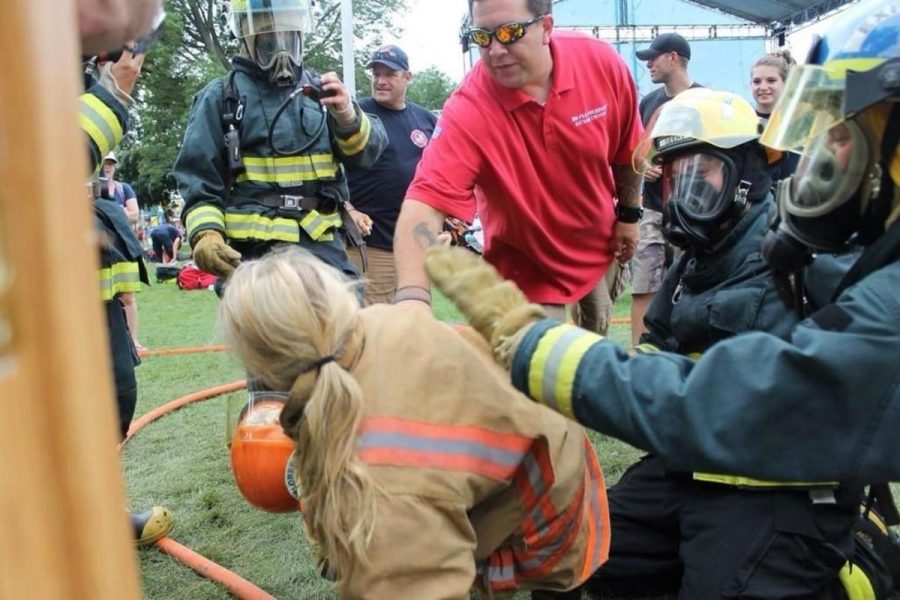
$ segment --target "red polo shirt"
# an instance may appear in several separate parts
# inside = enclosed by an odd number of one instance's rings
[[[605,42],[577,33],[557,30],[552,33],[553,81],[546,102],[542,105],[520,91],[497,85],[479,61],[447,102],[406,197],[423,202],[447,214],[471,221],[477,209],[485,231],[485,257],[505,278],[515,281],[531,301],[557,304],[577,301],[595,287],[612,261],[615,185],[610,164],[631,165],[631,154],[642,133],[634,81],[620,56]]]

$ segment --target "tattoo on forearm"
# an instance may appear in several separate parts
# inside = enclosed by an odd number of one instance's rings
[[[437,244],[437,237],[433,231],[431,231],[426,223],[420,222],[412,230],[413,237],[417,245],[424,250],[425,250]]]
[[[624,206],[629,207],[639,206],[639,193],[640,189],[641,175],[634,172],[631,165],[613,165],[612,167],[618,201]]]

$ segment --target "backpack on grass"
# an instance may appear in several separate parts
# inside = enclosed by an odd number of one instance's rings
[[[179,287],[183,290],[196,290],[207,289],[218,281],[218,277],[210,273],[201,270],[195,266],[191,265],[187,265],[180,270],[177,276],[177,282]]]

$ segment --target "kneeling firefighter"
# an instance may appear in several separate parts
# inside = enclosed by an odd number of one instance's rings
[[[316,74],[303,68],[303,47],[310,20],[308,0],[234,0],[229,4],[232,32],[241,42],[241,54],[233,58],[231,73],[210,83],[196,95],[174,174],[186,203],[182,216],[198,267],[226,278],[241,260],[256,258],[278,243],[296,244],[306,248],[323,261],[355,277],[356,271],[345,254],[343,235],[357,231],[342,208],[349,195],[341,164],[365,168],[374,164],[388,141],[380,121],[361,111],[335,73]]]
[[[670,470],[730,473],[777,482],[842,482],[832,495],[822,490],[808,497],[821,504],[811,510],[833,513],[840,523],[846,506],[839,494],[867,482],[900,481],[900,386],[897,358],[900,347],[900,193],[900,102],[900,5],[894,0],[864,2],[848,10],[815,46],[808,64],[794,70],[761,142],[783,149],[805,147],[795,177],[778,188],[781,222],[762,250],[776,271],[790,273],[808,262],[811,251],[837,251],[858,243],[865,248],[824,305],[793,326],[785,338],[759,331],[716,342],[697,360],[666,351],[630,356],[613,342],[574,327],[535,317],[515,302],[491,299],[503,286],[487,286],[482,275],[477,296],[458,280],[472,266],[464,255],[436,251],[429,260],[437,285],[450,293],[473,322],[486,322],[496,357],[511,370],[513,384],[537,400],[589,426],[656,453]],[[853,563],[840,571],[847,595],[854,598],[882,596],[892,583],[859,577],[883,571],[878,557],[869,556],[877,567],[871,571]],[[770,551],[787,551],[809,534],[809,519],[777,511],[772,525],[787,535],[771,540]],[[863,562],[856,542],[854,550],[835,544],[810,557],[838,569],[841,560]],[[884,527],[881,560],[890,563],[897,537]],[[787,572],[782,583],[806,583],[807,573]],[[755,572],[756,564],[743,565],[749,574],[777,578],[780,572]],[[726,316],[712,304],[705,309],[716,322]],[[827,521],[818,520],[818,535],[828,539]],[[491,302],[491,320],[481,319]]]
[[[745,477],[671,470],[660,456],[648,455],[632,466],[609,492],[613,535],[610,560],[587,584],[594,592],[628,597],[676,593],[683,598],[753,597],[758,598],[845,598],[838,571],[855,553],[853,527],[859,518],[861,486],[840,487],[830,482],[767,482]],[[676,264],[668,271],[645,319],[647,330],[636,350],[643,355],[664,350],[697,357],[718,341],[758,329],[785,339],[799,318],[785,302],[760,248],[776,210],[767,168],[769,156],[759,142],[758,118],[751,105],[735,94],[699,88],[686,91],[664,106],[650,135],[649,154],[635,157],[638,165],[649,159],[662,167],[663,209],[667,217],[663,232],[669,242],[684,250]],[[838,281],[818,281],[834,289]]]

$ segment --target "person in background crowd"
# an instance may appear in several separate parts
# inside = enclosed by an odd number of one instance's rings
[[[365,304],[389,302],[396,290],[393,248],[393,235],[401,205],[418,163],[434,131],[437,118],[432,112],[406,98],[407,87],[412,79],[407,54],[396,45],[386,45],[376,50],[367,66],[372,72],[372,95],[359,101],[360,107],[364,112],[378,116],[388,136],[388,144],[378,161],[368,169],[347,168],[347,177],[350,194],[349,213],[365,237],[368,267],[365,273]],[[352,251],[350,257],[362,273],[363,263]]]
[[[177,254],[181,244],[182,234],[173,223],[175,216],[174,212],[170,210],[166,212],[166,222],[158,226],[151,231],[151,237],[155,259],[164,265],[176,264],[177,260]]]
[[[114,200],[124,211],[132,228],[137,224],[140,213],[139,207],[135,192],[129,184],[114,180],[118,162],[115,154],[111,151],[105,156],[102,167],[102,172],[106,180],[102,187],[103,197]],[[147,349],[138,341],[138,312],[136,296],[138,290],[120,293],[119,298],[124,307],[128,328],[135,347],[139,352]]]
[[[784,49],[778,52],[767,54],[756,61],[751,69],[751,78],[750,82],[751,94],[756,104],[756,112],[759,117],[761,125],[765,127],[775,105],[783,93],[789,71],[796,64],[788,50]],[[792,151],[786,151],[782,160],[770,166],[769,172],[773,185],[790,176],[795,170],[800,159],[800,153]]]
[[[670,261],[666,259],[670,249],[661,233],[663,228],[661,169],[660,165],[644,162],[639,167],[643,178],[642,197],[643,215],[640,222],[640,238],[632,263],[632,289],[631,322],[632,344],[636,346],[640,337],[647,329],[644,323],[644,316],[661,284],[664,273]],[[643,126],[649,130],[660,107],[685,90],[701,86],[693,81],[687,71],[692,49],[687,41],[678,33],[665,33],[656,37],[648,48],[636,52],[637,58],[646,62],[652,83],[662,84],[640,100],[639,109]]]

